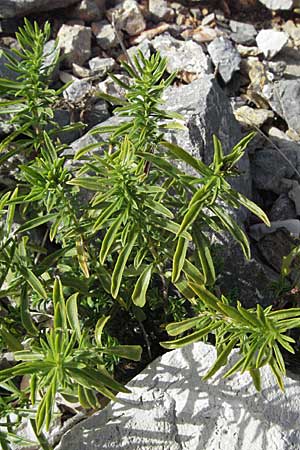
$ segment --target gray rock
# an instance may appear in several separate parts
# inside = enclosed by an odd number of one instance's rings
[[[56,41],[54,40],[49,40],[44,46],[44,62],[41,68],[41,70],[47,73],[50,71],[52,80],[54,81],[57,80],[59,72],[59,61],[57,61],[57,58],[60,52],[59,48],[56,45]],[[56,66],[54,66],[55,64],[56,62]]]
[[[70,8],[69,12],[68,13],[68,18],[73,19],[77,19],[82,20],[86,22],[90,22],[102,19],[104,11],[102,8],[101,10],[95,1],[96,0],[82,0],[74,7]]]
[[[266,235],[257,243],[257,247],[261,255],[268,264],[270,266],[278,273],[282,272],[281,271],[282,263],[284,257],[288,255],[297,244],[297,240],[290,235],[286,228],[279,228],[271,233]]]
[[[273,204],[268,216],[271,222],[272,221],[280,221],[290,219],[295,219],[296,217],[296,213],[295,206],[293,202],[286,193],[282,193],[276,200]]]
[[[89,63],[88,62],[92,75],[99,75],[99,77],[104,77],[107,73],[107,72],[111,71],[116,67],[116,63],[114,59],[112,58],[107,58],[95,57],[91,59],[90,58]]]
[[[117,84],[109,77],[103,81],[98,84],[98,89],[100,92],[104,92],[106,94],[118,97],[122,99],[124,99],[125,98],[126,90],[122,87]],[[119,79],[123,82],[127,84],[131,83],[130,82],[130,78],[126,75],[123,75],[117,74],[114,76]]]
[[[250,45],[256,44],[255,43],[255,37],[257,34],[255,27],[251,24],[246,23],[233,20],[230,20],[229,24],[232,31],[231,35],[230,36],[232,40],[239,44]]]
[[[256,40],[258,47],[264,54],[267,58],[271,59],[278,53],[279,53],[286,44],[288,40],[288,34],[284,32],[277,31],[272,29],[265,30],[261,30],[257,35]]]
[[[146,27],[146,23],[143,16],[138,4],[135,0],[122,0],[116,7],[109,10],[106,12],[110,20],[114,14],[115,18],[115,21],[119,29],[127,32],[131,36],[136,35],[143,31]]]
[[[107,120],[110,116],[108,105],[104,100],[100,100],[93,104],[90,108],[90,109],[86,114],[84,118],[84,121],[87,125],[87,129],[90,129],[95,126]]]
[[[24,16],[33,13],[37,14],[38,12],[51,10],[59,8],[63,8],[70,5],[74,4],[78,2],[78,0],[53,0],[50,2],[47,0],[1,0],[0,14],[0,18],[10,18],[18,16]]]
[[[5,52],[14,56],[13,52],[7,49],[3,50],[5,49],[0,48],[0,78],[6,78],[12,80],[16,80],[18,74],[6,66],[9,62],[4,53]]]
[[[207,48],[212,60],[224,82],[227,83],[230,81],[234,73],[239,70],[240,66],[241,58],[237,50],[233,45],[230,40],[224,37],[218,37],[213,41],[209,44]]]
[[[196,75],[199,79],[206,73],[210,72],[210,66],[209,61],[202,48],[199,44],[190,40],[188,41],[181,41],[174,38],[167,33],[166,33],[150,41],[155,50],[160,52],[162,56],[167,58],[168,61],[167,66],[167,70],[170,74],[175,71],[179,72],[187,72]]]
[[[91,74],[90,70],[85,67],[81,66],[77,64],[73,63],[72,66],[72,72],[75,77],[82,78],[86,78],[91,76]]]
[[[296,186],[295,184],[291,190],[290,190],[288,194],[289,198],[293,201],[296,209],[296,212],[297,216],[300,216],[300,186],[298,183]]]
[[[287,123],[290,128],[300,134],[300,123],[299,119],[300,111],[300,80],[280,80],[271,85],[268,86],[268,91],[264,90],[264,94],[266,95],[271,106],[273,110],[283,118]]]
[[[151,54],[151,44],[152,44],[148,39],[144,39],[142,42],[135,46],[132,46],[127,50],[129,57],[132,59],[135,54],[136,56],[138,51],[141,51],[143,55],[147,58],[149,58]]]
[[[94,134],[86,133],[78,139],[71,143],[69,147],[62,152],[63,156],[65,156],[70,159],[73,160],[74,155],[80,150],[88,145],[92,144],[101,143],[107,141],[109,134]],[[106,126],[117,125],[121,122],[126,120],[125,118],[121,118],[117,116],[112,116],[100,125]],[[99,146],[99,150],[92,150],[86,155],[90,155],[94,152],[102,154],[103,150],[103,147]],[[81,166],[81,162],[72,161],[71,165],[74,169],[77,165]]]
[[[246,450],[298,450],[300,445],[300,388],[299,381],[286,377],[286,389],[284,393],[279,390],[271,372],[265,367],[261,370],[263,387],[261,393],[256,392],[251,379],[248,373],[238,374],[226,379],[220,378],[225,372],[224,368],[212,378],[205,382],[200,379],[216,359],[216,352],[213,346],[200,342],[167,353],[153,362],[143,371],[127,384],[132,394],[118,394],[119,402],[110,404],[104,409],[77,425],[64,436],[57,450],[104,450],[108,449],[125,450],[203,450],[231,449]],[[232,352],[231,365],[237,360],[236,352]]]
[[[252,259],[246,260],[241,248],[233,239],[222,236],[216,246],[212,246],[214,259],[218,275],[217,280],[217,285],[221,291],[230,301],[233,305],[238,299],[247,308],[253,307],[258,303],[265,307],[274,303],[274,296],[273,283],[277,281],[279,277],[277,273],[260,260],[259,255],[255,254],[254,247],[252,250]]]
[[[288,179],[292,178],[295,173],[295,169],[292,168],[297,166],[297,160],[298,162],[297,154],[293,148],[284,150],[283,153],[289,160],[292,166],[284,158],[275,148],[265,147],[262,149],[256,151],[251,162],[251,170],[254,186],[258,189],[275,192],[277,195],[285,192],[284,186],[282,184],[282,179],[286,178]]]
[[[85,99],[90,95],[92,90],[92,86],[88,81],[84,80],[75,80],[63,93],[63,95],[66,100],[71,103],[77,104],[81,102]]]
[[[174,10],[168,6],[168,4],[166,0],[149,0],[148,7],[150,15],[152,20],[156,22],[164,21],[168,21],[172,20],[173,17],[174,19]]]
[[[63,24],[58,33],[58,46],[62,51],[64,55],[64,62],[68,67],[72,67],[72,62],[80,65],[84,64],[91,56],[91,28],[80,25],[73,25],[73,26]]]
[[[300,237],[300,220],[296,219],[290,219],[288,220],[276,221],[271,223],[269,227],[264,224],[258,224],[252,225],[249,229],[249,233],[252,238],[259,241],[265,236],[273,233],[279,229],[283,228],[294,237]]]
[[[283,76],[288,79],[295,78],[300,78],[300,53],[298,49],[289,47],[284,47],[281,51],[273,60],[274,64],[275,63],[281,64],[283,68],[282,73]],[[270,61],[268,65],[270,69]],[[300,32],[300,27],[299,30]]]
[[[59,125],[58,129],[59,131],[62,127],[70,125],[71,121],[71,113],[69,110],[63,109],[56,109],[54,112],[54,121]],[[64,132],[58,131],[55,136],[57,136],[63,144],[69,144],[73,142],[80,137],[80,130],[76,129],[77,130],[70,130],[66,132]]]
[[[259,0],[263,5],[270,9],[275,10],[288,10],[292,8],[293,4],[293,0]]]
[[[166,137],[184,148],[194,156],[201,159],[207,164],[211,163],[213,156],[213,145],[212,138],[213,134],[217,135],[223,144],[224,152],[228,153],[233,147],[242,137],[240,126],[234,117],[230,103],[228,99],[212,75],[204,75],[201,79],[194,81],[188,85],[177,87],[171,87],[166,90],[164,96],[165,102],[164,107],[168,110],[179,112],[185,117],[188,131],[177,131],[173,133],[168,132]],[[246,155],[239,161],[240,176],[232,180],[233,186],[246,195],[251,195],[251,187],[250,170],[248,156]]]
[[[112,25],[108,22],[106,21],[103,21],[99,22],[93,22],[91,25],[92,31],[96,38],[96,40],[99,46],[105,50],[116,47],[119,44],[116,32]],[[122,33],[120,30],[121,35],[122,37]]]

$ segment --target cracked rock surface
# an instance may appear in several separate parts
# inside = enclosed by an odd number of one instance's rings
[[[239,374],[223,381],[218,374],[207,382],[202,382],[201,377],[212,364],[216,356],[215,348],[201,342],[165,354],[153,362],[128,384],[132,394],[118,395],[120,402],[110,405],[76,426],[66,434],[57,450],[103,450],[107,449],[130,450],[214,450],[221,449],[244,450],[298,450],[300,433],[300,383],[290,378],[285,379],[286,393],[280,392],[272,375],[267,369],[262,370],[262,393],[256,392],[248,374]],[[233,354],[232,363],[236,360]]]

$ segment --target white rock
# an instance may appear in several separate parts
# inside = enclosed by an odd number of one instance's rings
[[[288,10],[292,8],[293,4],[293,0],[259,0],[260,2],[268,8],[274,10]]]
[[[63,24],[58,33],[58,47],[62,49],[64,56],[64,62],[70,67],[72,67],[72,63],[75,63],[79,65],[83,65],[91,56],[91,28],[80,25],[67,25]]]
[[[174,38],[167,33],[166,34],[156,37],[151,43],[155,50],[160,52],[163,57],[167,57],[167,71],[170,73],[176,71],[180,72],[182,71],[194,74],[199,78],[210,71],[210,65],[208,59],[201,46],[191,40],[185,41],[181,41]]]
[[[154,362],[128,384],[132,394],[118,395],[120,403],[111,404],[103,410],[77,425],[64,436],[57,450],[103,450],[107,449],[124,450],[261,450],[300,450],[300,383],[292,379],[286,379],[286,390],[283,394],[278,388],[273,376],[267,368],[262,370],[262,378],[263,388],[261,393],[257,393],[248,374],[238,374],[226,380],[221,379],[224,369],[210,380],[203,382],[200,378],[212,364],[216,357],[215,348],[200,342],[165,354]]]
[[[274,57],[286,44],[288,40],[288,34],[284,32],[277,31],[272,29],[266,30],[261,30],[256,37],[256,41],[259,49],[263,52],[266,57],[270,59]]]

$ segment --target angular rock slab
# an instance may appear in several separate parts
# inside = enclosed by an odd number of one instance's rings
[[[184,116],[188,130],[184,131],[168,132],[166,135],[167,140],[181,146],[196,158],[199,158],[207,164],[211,163],[213,159],[213,134],[217,135],[222,143],[225,155],[238,143],[242,137],[241,129],[233,114],[230,102],[212,75],[203,75],[201,79],[194,81],[188,85],[177,87],[171,87],[167,89],[164,94],[165,103],[163,106],[166,110],[178,112]],[[233,187],[249,197],[251,194],[251,186],[250,169],[248,157],[246,153],[243,158],[238,162],[238,167],[240,171],[240,176],[232,179],[231,183]]]
[[[257,393],[248,374],[236,375],[223,381],[219,375],[205,382],[201,382],[201,377],[216,358],[215,348],[201,342],[165,354],[152,363],[127,385],[133,393],[119,396],[120,403],[111,404],[103,410],[77,425],[64,436],[57,450],[104,450],[108,449],[125,450],[232,450],[298,450],[300,446],[300,382],[287,378],[285,382],[286,390],[283,394],[277,387],[274,379],[267,368],[262,370],[263,388],[261,393]]]

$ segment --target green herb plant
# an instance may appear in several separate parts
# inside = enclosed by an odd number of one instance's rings
[[[137,361],[141,358],[141,347],[137,345],[119,345],[114,336],[104,332],[122,311],[141,325],[151,308],[161,315],[161,326],[171,319],[177,321],[166,326],[166,331],[177,339],[161,344],[169,349],[214,336],[218,355],[215,363],[206,376],[211,376],[227,361],[233,347],[238,349],[241,358],[226,374],[249,370],[256,387],[260,388],[259,369],[268,363],[282,389],[285,368],[280,348],[293,352],[289,329],[300,326],[299,309],[275,311],[270,308],[244,309],[240,303],[235,309],[223,296],[220,300],[213,294],[216,277],[209,236],[213,232],[227,232],[240,244],[246,258],[250,258],[250,249],[246,234],[228,211],[245,207],[268,225],[268,218],[257,205],[233,189],[227,179],[237,175],[236,165],[253,135],[248,135],[229,152],[224,152],[220,140],[214,135],[214,159],[208,166],[182,148],[164,139],[165,129],[185,129],[184,120],[180,115],[163,110],[162,93],[171,85],[176,75],[165,76],[167,61],[157,53],[146,59],[140,51],[130,63],[121,63],[131,78],[128,84],[110,75],[126,91],[125,100],[102,94],[103,99],[116,105],[117,125],[95,127],[91,134],[103,136],[102,141],[78,150],[73,160],[59,140],[53,113],[64,88],[53,90],[50,77],[58,61],[58,55],[49,70],[45,68],[44,47],[51,33],[48,23],[42,29],[26,20],[17,37],[21,50],[7,55],[9,66],[19,75],[15,81],[0,79],[0,93],[4,98],[0,105],[0,112],[10,111],[15,131],[0,143],[0,163],[9,162],[12,156],[23,152],[24,158],[15,175],[13,188],[4,187],[0,195],[0,341],[2,351],[12,351],[15,359],[11,366],[0,371],[0,388],[5,390],[6,406],[0,409],[1,426],[8,430],[5,444],[8,449],[20,420],[13,426],[8,419],[11,406],[35,416],[34,427],[40,443],[44,442],[43,429],[48,430],[56,413],[55,406],[57,394],[80,401],[84,408],[98,409],[100,394],[114,400],[117,392],[129,392],[109,373],[121,357]],[[18,397],[20,376],[29,376],[29,387]],[[191,309],[195,311],[195,317],[189,317]],[[188,173],[180,167],[190,167]],[[0,439],[4,439],[1,427]]]

